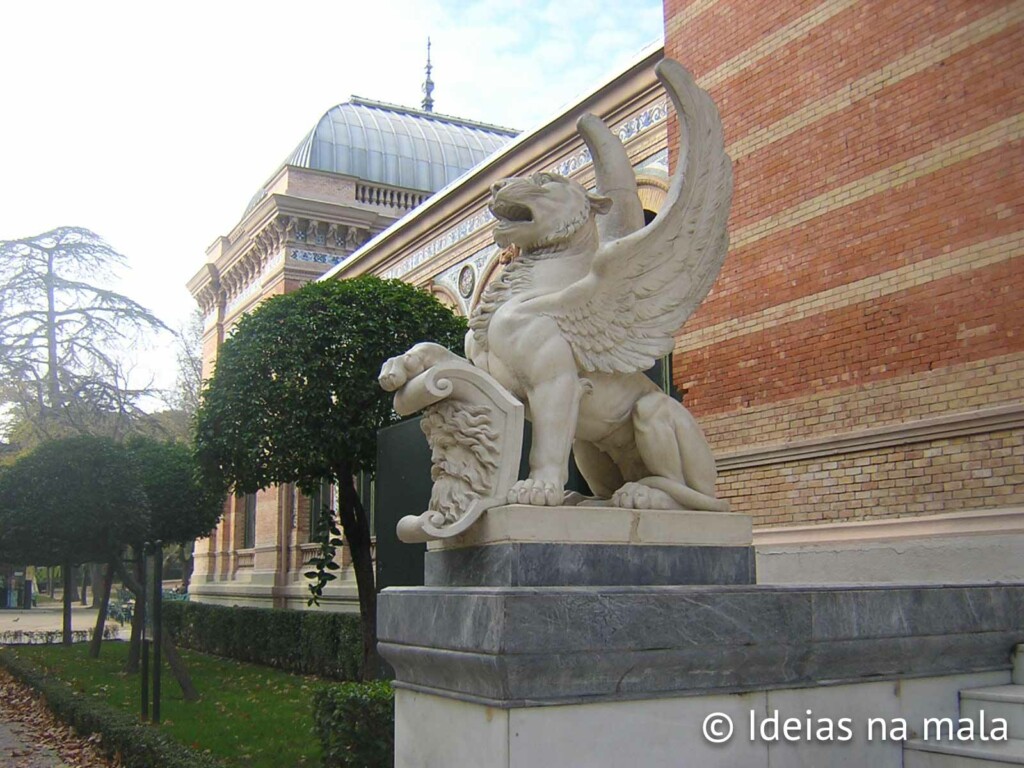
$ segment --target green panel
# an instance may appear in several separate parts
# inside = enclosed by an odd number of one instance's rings
[[[429,502],[432,483],[430,478],[431,458],[426,439],[420,427],[420,416],[385,428],[378,433],[377,471],[374,492],[374,517],[377,545],[377,590],[392,586],[423,586],[424,544],[406,544],[399,541],[396,532],[397,520],[406,515],[418,515],[425,511]]]

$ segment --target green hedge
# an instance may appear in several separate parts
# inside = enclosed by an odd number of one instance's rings
[[[48,707],[59,718],[75,728],[80,735],[101,734],[100,747],[112,758],[119,754],[121,760],[118,764],[127,768],[222,768],[223,764],[207,754],[193,749],[177,741],[156,727],[139,722],[138,718],[76,691],[64,683],[46,676],[11,650],[0,650],[0,663],[18,679],[40,692],[45,698]]]
[[[322,687],[314,693],[314,727],[322,746],[323,768],[391,768],[394,763],[394,694],[390,682],[377,681],[368,683],[347,683]]]
[[[342,680],[358,680],[362,656],[362,644],[359,615],[295,610],[232,607],[190,602],[170,602],[162,606],[164,624],[179,646],[238,660],[271,666],[302,674],[310,674]]]

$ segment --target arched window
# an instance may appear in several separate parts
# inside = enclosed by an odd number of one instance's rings
[[[664,180],[644,174],[637,175],[638,196],[644,211],[645,225],[650,223],[662,207],[667,196],[668,185]]]

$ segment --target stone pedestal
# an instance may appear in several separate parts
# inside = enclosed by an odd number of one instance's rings
[[[425,584],[429,586],[499,586],[511,587],[726,584],[754,584],[755,567],[750,516],[745,515],[690,511],[636,510],[601,507],[562,507],[546,508],[510,505],[489,510],[477,525],[458,537],[429,542],[425,562]]]
[[[489,511],[476,527],[454,540],[431,543],[427,558],[428,587],[390,588],[380,593],[379,648],[396,672],[396,767],[464,766],[468,768],[650,766],[870,765],[899,768],[902,741],[867,740],[865,730],[869,716],[906,717],[909,724],[956,709],[956,692],[964,687],[1009,683],[1012,647],[1024,640],[1024,585],[823,587],[754,585],[748,521],[740,516],[589,508],[503,508]],[[808,709],[827,717],[854,717],[857,737],[849,742],[771,742],[748,736],[748,724],[778,713],[803,718]],[[730,715],[738,731],[728,744],[712,744],[701,732],[705,718],[721,711]],[[701,576],[720,580],[718,584],[685,583]]]

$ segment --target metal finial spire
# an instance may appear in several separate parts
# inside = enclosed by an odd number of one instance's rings
[[[424,95],[422,103],[422,109],[427,112],[432,112],[434,103],[432,96],[432,92],[434,88],[434,84],[431,78],[432,67],[430,56],[430,50],[431,46],[430,39],[428,36],[427,45],[427,63],[425,68],[426,78],[422,88]]]

